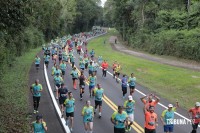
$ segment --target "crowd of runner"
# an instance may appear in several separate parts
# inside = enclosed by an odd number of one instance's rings
[[[83,101],[86,85],[87,83],[89,87],[89,96],[94,99],[95,103],[94,108],[91,104],[91,100],[87,100],[83,106],[81,114],[83,116],[83,120],[85,133],[93,133],[93,128],[94,116],[98,111],[98,117],[101,118],[102,116],[102,103],[104,95],[104,88],[102,88],[100,83],[98,83],[97,75],[98,69],[102,69],[102,75],[103,79],[106,79],[108,69],[112,67],[113,73],[113,78],[116,82],[116,83],[121,85],[122,96],[125,102],[118,106],[118,111],[114,112],[111,117],[111,121],[114,125],[114,133],[123,133],[131,131],[131,127],[134,122],[134,117],[135,103],[136,103],[133,99],[133,95],[135,91],[136,87],[136,78],[134,73],[131,73],[130,76],[121,73],[122,67],[118,61],[113,62],[112,66],[109,66],[108,62],[104,60],[102,56],[97,57],[94,49],[88,52],[87,45],[87,39],[97,34],[95,31],[90,33],[83,33],[77,34],[73,36],[68,36],[58,39],[54,42],[51,42],[51,47],[43,47],[44,55],[43,59],[45,65],[47,69],[51,69],[54,84],[55,98],[58,100],[62,114],[60,117],[65,117],[66,121],[66,124],[69,128],[71,132],[73,132],[74,124],[75,99],[70,89],[66,87],[64,80],[66,69],[71,69],[71,73],[73,88],[75,90],[80,89],[80,100]],[[141,102],[145,104],[143,109],[145,124],[144,129],[145,133],[156,133],[156,128],[158,125],[158,117],[155,111],[156,106],[160,100],[160,98],[153,94],[148,94],[141,98]],[[37,78],[30,88],[33,95],[33,113],[36,114],[36,121],[33,122],[32,126],[35,133],[43,133],[47,130],[47,126],[41,115],[39,113],[38,109],[40,101],[41,94],[43,89]],[[172,133],[173,131],[174,125],[167,120],[174,119],[174,114],[179,105],[177,100],[175,106],[173,104],[169,104],[167,109],[163,111],[160,117],[165,133]],[[192,107],[188,112],[189,116],[192,120],[192,126],[193,128],[192,133],[195,133],[200,122],[200,104],[198,101],[193,109]],[[35,61],[36,70],[38,71],[41,64],[41,60],[40,57],[36,56]],[[49,63],[51,60],[54,64],[52,68],[48,68]],[[79,61],[79,66],[75,66],[75,59]],[[103,33],[104,31],[99,30],[98,33],[99,34]],[[79,57],[75,57],[75,52],[76,52]],[[122,74],[122,78],[120,80],[120,74]],[[85,73],[88,73],[88,78]],[[130,88],[128,93],[128,87]]]

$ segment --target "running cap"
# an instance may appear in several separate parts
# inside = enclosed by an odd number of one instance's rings
[[[132,96],[130,94],[128,97],[128,100],[133,100]]]
[[[200,107],[200,102],[196,102],[195,105],[195,106]]]
[[[42,119],[42,115],[37,115],[36,118],[36,120],[38,120]]]
[[[169,108],[174,106],[171,104],[168,105]]]

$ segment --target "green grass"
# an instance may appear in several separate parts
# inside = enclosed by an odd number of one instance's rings
[[[200,72],[198,72],[181,68],[165,65],[150,61],[135,57],[116,51],[112,50],[110,43],[109,45],[109,40],[110,36],[118,34],[116,30],[112,29],[105,35],[92,40],[89,43],[88,48],[90,51],[93,47],[95,50],[97,56],[102,55],[104,59],[108,60],[108,61],[110,65],[116,60],[121,64],[122,70],[123,68],[122,73],[124,73],[128,75],[130,75],[130,73],[134,72],[136,77],[137,77],[137,83],[141,84],[162,97],[167,99],[173,103],[175,103],[176,99],[178,99],[180,103],[180,104],[183,108],[187,109],[193,106],[195,106],[194,105],[196,101],[200,101]],[[106,40],[106,44],[103,44],[104,40]]]
[[[29,121],[27,118],[27,116],[29,108],[29,88],[28,84],[29,76],[29,71],[31,67],[31,65],[35,57],[36,53],[38,53],[41,49],[42,48],[39,48],[31,50],[22,56],[17,58],[15,62],[13,62],[13,67],[9,68],[8,69],[0,80],[0,117],[1,115],[0,124],[0,132],[3,133],[22,133],[31,131],[29,130],[30,124],[29,126]]]

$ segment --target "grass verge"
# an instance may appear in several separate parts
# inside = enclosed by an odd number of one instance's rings
[[[176,99],[178,99],[180,103],[180,104],[183,108],[187,109],[193,106],[196,101],[200,101],[200,72],[189,70],[182,68],[172,67],[174,66],[165,65],[154,62],[139,58],[129,55],[113,50],[110,44],[109,45],[109,40],[110,36],[115,36],[119,34],[116,30],[112,29],[105,35],[92,40],[89,43],[88,48],[90,51],[93,47],[95,50],[96,55],[103,55],[104,59],[108,60],[110,66],[116,59],[121,65],[122,69],[122,73],[124,73],[130,75],[130,73],[134,72],[138,83],[148,88],[149,88],[149,90],[153,91],[162,97],[167,99],[172,102],[175,103]],[[106,44],[104,44],[104,40],[106,40]]]
[[[15,59],[17,60],[13,62],[13,63],[11,68],[8,68],[8,70],[0,80],[0,117],[1,115],[0,124],[0,132],[3,133],[19,133],[30,132],[29,127],[30,127],[28,118],[27,117],[29,106],[28,108],[29,99],[28,101],[29,94],[28,96],[29,91],[28,82],[29,78],[28,75],[35,56],[41,49],[42,48],[39,48],[31,50],[22,56]]]

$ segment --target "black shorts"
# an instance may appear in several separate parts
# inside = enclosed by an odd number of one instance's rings
[[[85,88],[85,84],[79,84],[79,86],[82,90],[83,89]],[[83,86],[84,86],[84,87],[83,88]]]
[[[72,78],[73,81],[78,79],[76,78]]]
[[[56,84],[56,87],[60,88],[60,84]]]
[[[62,75],[65,75],[65,71],[62,71]]]
[[[92,75],[93,73],[93,71],[89,70],[89,75]]]
[[[45,61],[45,64],[49,64],[49,61]]]
[[[63,60],[62,59],[62,57],[60,58],[59,56],[59,61]]]
[[[95,106],[99,106],[97,105],[102,106],[102,101],[96,101],[95,99]]]
[[[156,130],[154,129],[149,129],[145,128],[145,133],[156,133]]]
[[[66,117],[74,117],[74,112],[68,113],[66,111]]]
[[[120,72],[115,72],[115,74],[119,76],[120,74]]]
[[[36,67],[39,67],[41,65],[39,64],[35,64]]]
[[[59,98],[59,104],[64,104],[64,103],[66,99],[67,98]]]
[[[85,68],[89,67],[88,66],[88,63],[85,63]]]
[[[118,128],[114,127],[114,133],[125,133],[125,128]]]
[[[84,71],[84,68],[80,68],[80,69]]]
[[[135,89],[135,86],[129,86],[130,89]]]

